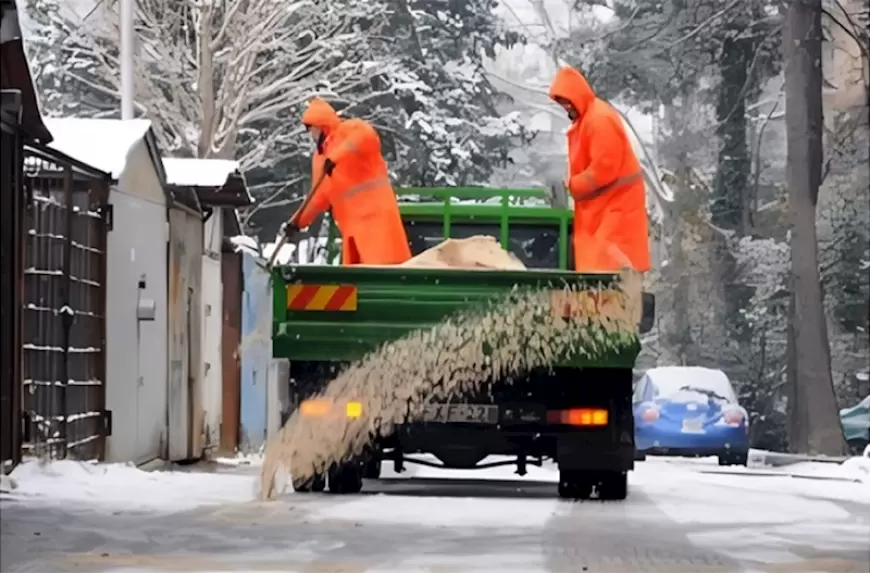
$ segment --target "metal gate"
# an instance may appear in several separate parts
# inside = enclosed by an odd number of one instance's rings
[[[9,473],[21,460],[21,345],[20,341],[21,313],[21,270],[22,206],[23,192],[21,174],[23,145],[18,123],[13,117],[8,117],[4,109],[0,134],[0,460],[2,464],[2,473]]]
[[[24,245],[24,294],[22,344],[24,414],[27,420],[24,451],[42,458],[104,459],[105,437],[112,426],[105,409],[105,365],[107,232],[111,222],[108,204],[109,176],[69,157],[47,148],[27,145],[24,149],[25,228]]]

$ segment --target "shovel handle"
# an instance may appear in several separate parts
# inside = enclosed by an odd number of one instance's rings
[[[316,192],[325,179],[326,177],[326,173],[322,173],[309,192],[300,206],[288,220],[286,224],[293,224],[308,205]],[[285,245],[288,239],[286,231],[285,230],[276,245],[274,250],[267,263],[267,269],[271,271],[277,259],[278,254],[283,246]]]

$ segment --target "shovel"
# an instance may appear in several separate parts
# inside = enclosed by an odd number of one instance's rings
[[[289,218],[287,224],[289,225],[294,223],[310,202],[316,192],[327,176],[324,172],[315,183],[296,212]],[[280,251],[288,239],[287,232],[283,232],[272,253],[266,265],[266,270],[271,273]]]

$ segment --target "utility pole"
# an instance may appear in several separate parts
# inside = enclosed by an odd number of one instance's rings
[[[120,0],[120,63],[121,85],[121,120],[134,119],[134,75],[133,62],[134,40],[134,20],[135,0]]]

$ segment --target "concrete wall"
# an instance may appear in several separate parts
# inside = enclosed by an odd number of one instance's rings
[[[242,328],[240,349],[241,363],[240,451],[257,451],[264,444],[267,434],[267,381],[272,353],[271,334],[273,313],[272,304],[272,291],[270,286],[268,273],[256,263],[256,256],[242,250],[243,261]]]
[[[107,367],[106,396],[107,408],[113,412],[113,435],[107,439],[107,460],[142,463],[163,455],[165,439],[167,399],[166,296],[167,275],[166,268],[167,225],[165,201],[160,183],[147,152],[145,144],[142,140],[131,149],[126,167],[109,196],[114,212],[113,228],[108,237],[107,326]],[[155,321],[141,322],[137,320],[137,306],[139,298],[153,300],[156,305]],[[140,280],[144,282],[144,288],[139,288]]]

